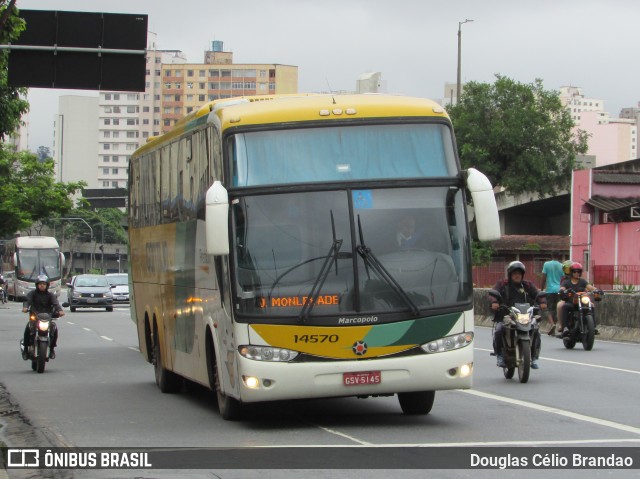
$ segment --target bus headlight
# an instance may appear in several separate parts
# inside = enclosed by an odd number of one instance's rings
[[[254,360],[276,362],[288,362],[294,360],[299,354],[298,352],[282,348],[277,348],[265,346],[256,346],[248,345],[239,347],[239,352],[243,357]]]
[[[436,353],[448,351],[465,347],[472,343],[474,335],[471,331],[446,337],[421,345],[421,348],[427,353]]]

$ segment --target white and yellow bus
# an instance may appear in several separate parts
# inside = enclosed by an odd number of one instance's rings
[[[156,383],[163,392],[177,391],[185,378],[216,391],[220,413],[226,420],[240,416],[244,403],[305,398],[397,395],[404,414],[427,414],[432,407],[436,390],[471,388],[474,338],[470,244],[465,187],[472,193],[479,239],[499,238],[498,214],[490,182],[479,171],[460,169],[450,120],[440,105],[426,99],[378,95],[300,95],[216,99],[181,120],[174,129],[139,148],[131,158],[129,218],[131,277],[131,307],[143,356],[155,366]]]
[[[44,274],[50,279],[49,291],[59,296],[61,291],[61,281],[65,258],[56,239],[48,236],[23,236],[9,240],[5,245],[3,256],[3,270],[7,272],[11,271],[15,273],[13,277],[13,283],[9,292],[10,298],[15,300],[24,299],[29,292],[35,288],[35,281],[38,276]]]

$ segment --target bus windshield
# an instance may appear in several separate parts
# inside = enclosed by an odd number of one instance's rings
[[[458,171],[454,154],[451,130],[445,125],[436,123],[404,124],[368,125],[276,130],[248,132],[234,135],[231,150],[232,184],[237,187],[327,181],[346,181],[376,179],[441,177],[454,177]]]
[[[38,275],[45,274],[51,281],[56,280],[61,278],[59,249],[50,248],[52,249],[19,249],[17,253],[18,261],[18,271],[17,278],[26,281],[35,281]]]
[[[243,315],[272,319],[288,316],[321,320],[322,316],[368,315],[389,313],[396,318],[416,316],[426,310],[459,307],[470,299],[471,289],[463,194],[456,186],[350,190],[289,193],[242,197],[235,201],[232,210],[234,232],[235,307],[240,319]]]

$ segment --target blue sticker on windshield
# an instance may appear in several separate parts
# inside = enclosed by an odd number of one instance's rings
[[[357,190],[353,192],[353,203],[355,209],[369,209],[373,207],[372,194],[371,190]]]

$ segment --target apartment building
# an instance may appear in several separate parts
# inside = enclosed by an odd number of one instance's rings
[[[148,38],[145,92],[100,91],[97,97],[81,96],[62,96],[59,102],[59,113],[54,124],[54,160],[56,164],[56,177],[63,182],[84,180],[90,188],[123,188],[127,186],[128,162],[130,155],[150,137],[159,135],[169,130],[177,120],[211,100],[246,95],[264,95],[297,92],[298,74],[296,66],[273,64],[233,64],[233,52],[223,52],[223,42],[212,41],[212,49],[204,53],[205,64],[188,63],[185,55],[179,50],[159,50],[156,45],[156,35],[150,32]]]
[[[632,160],[638,157],[637,142],[637,120],[626,118],[612,118],[609,113],[604,110],[604,100],[585,97],[581,88],[573,86],[562,86],[560,90],[560,99],[563,105],[569,110],[577,128],[585,131],[589,134],[587,155],[595,157],[595,166],[600,166]]]
[[[285,94],[297,93],[298,79],[298,66],[275,64],[233,64],[233,52],[224,52],[223,42],[213,41],[211,51],[205,52],[203,64],[186,63],[182,64],[162,64],[162,132],[168,131],[181,118],[209,101],[239,96]]]

